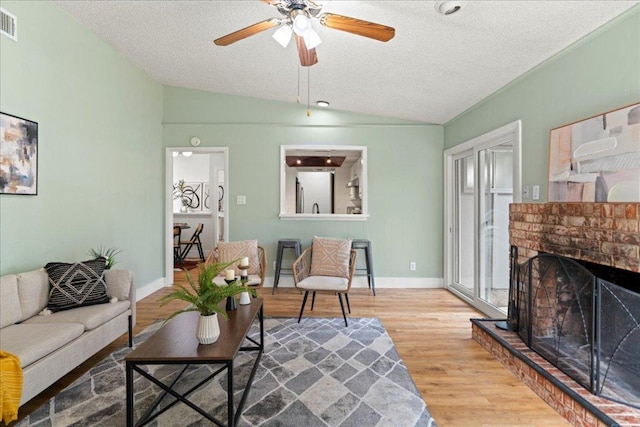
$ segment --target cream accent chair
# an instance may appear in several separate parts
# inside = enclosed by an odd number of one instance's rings
[[[248,274],[248,280],[247,285],[254,287],[259,288],[263,287],[264,283],[267,263],[266,252],[263,247],[257,245],[257,254],[259,266],[259,270],[258,274]],[[209,254],[205,262],[206,266],[212,263],[219,262],[219,250],[216,246]]]
[[[357,256],[356,250],[350,249],[348,272],[348,278],[323,275],[311,275],[312,265],[313,246],[306,249],[293,264],[293,275],[295,286],[300,292],[304,291],[304,295],[298,321],[300,322],[307,300],[309,292],[312,292],[312,296],[311,311],[313,309],[316,293],[338,294],[338,296],[345,324],[348,328],[347,318],[342,297],[343,294],[347,304],[348,312],[351,313],[348,296],[351,286],[355,268]]]

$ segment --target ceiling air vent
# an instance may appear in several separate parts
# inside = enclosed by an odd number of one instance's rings
[[[0,7],[0,34],[4,35],[16,41],[17,41],[17,20],[16,16],[15,16],[4,9]]]

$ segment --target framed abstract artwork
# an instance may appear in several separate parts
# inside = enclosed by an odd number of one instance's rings
[[[640,102],[615,110],[550,130],[549,167],[549,183],[548,200],[564,202],[640,202]]]
[[[37,195],[38,150],[38,123],[29,120],[0,112],[0,194]]]

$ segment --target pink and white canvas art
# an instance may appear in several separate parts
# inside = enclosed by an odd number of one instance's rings
[[[38,143],[38,124],[32,121],[0,112],[0,194],[16,194],[37,195],[37,165]]]
[[[550,135],[549,176],[549,201],[574,202],[640,202],[640,102],[625,107],[551,130]]]

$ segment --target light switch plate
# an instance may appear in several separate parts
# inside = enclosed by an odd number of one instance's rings
[[[533,187],[532,196],[533,200],[539,200],[540,196],[539,194],[540,188],[540,186],[538,185],[534,185]]]
[[[237,196],[237,205],[246,205],[246,196]]]
[[[522,193],[522,198],[525,199],[529,199],[529,186],[523,186]]]

